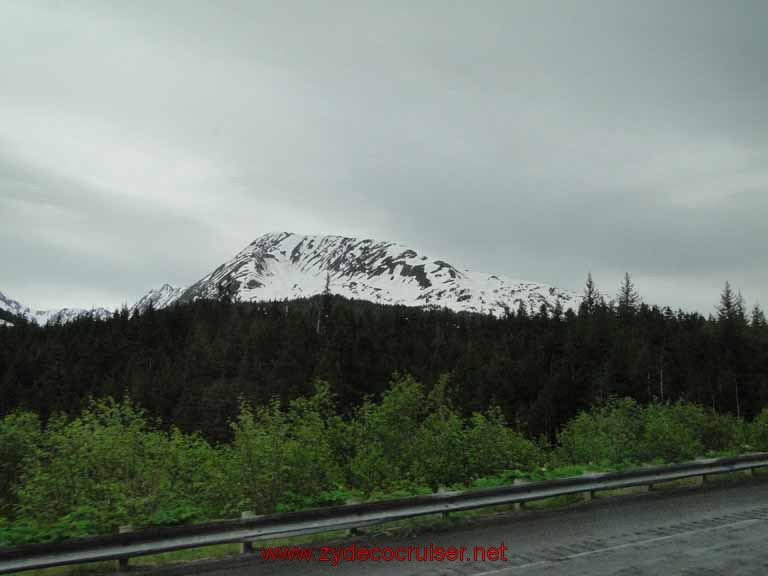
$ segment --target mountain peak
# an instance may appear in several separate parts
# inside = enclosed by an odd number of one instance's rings
[[[366,300],[378,303],[425,307],[445,307],[453,310],[486,313],[500,315],[523,304],[531,311],[537,311],[543,306],[551,311],[558,303],[565,309],[576,307],[577,295],[543,284],[512,279],[496,274],[484,274],[457,267],[441,259],[435,259],[406,246],[393,242],[333,235],[306,235],[289,232],[271,232],[257,237],[232,258],[187,288],[175,287],[167,283],[148,292],[131,307],[133,314],[151,307],[161,309],[174,303],[217,298],[223,285],[242,301],[259,301],[282,300],[315,296],[327,291],[349,298]],[[103,308],[91,310],[71,309],[32,311],[0,293],[0,310],[39,324],[66,322],[86,313],[102,319],[112,314]]]
[[[215,298],[222,284],[233,286],[242,301],[279,300],[311,296],[323,293],[327,283],[331,292],[342,296],[389,304],[447,307],[459,311],[498,313],[517,308],[521,303],[536,310],[542,305],[551,308],[559,301],[564,308],[572,307],[575,295],[543,284],[515,280],[496,275],[471,272],[422,254],[411,248],[393,242],[332,235],[305,235],[288,232],[273,232],[258,237],[231,259],[181,293],[178,301],[190,301],[201,298]]]
[[[165,282],[160,288],[151,290],[138,301],[134,305],[131,309],[134,312],[142,312],[151,306],[156,309],[165,307],[176,301],[184,290],[183,288],[175,287]]]

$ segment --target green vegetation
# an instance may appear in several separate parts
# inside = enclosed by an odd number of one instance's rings
[[[553,447],[542,440],[534,442],[508,425],[498,407],[464,417],[451,400],[456,392],[446,377],[428,389],[409,376],[396,376],[380,399],[367,398],[352,414],[341,414],[326,382],[316,382],[314,394],[282,403],[277,400],[257,407],[242,401],[238,417],[231,421],[232,441],[215,445],[200,436],[162,427],[130,400],[95,399],[77,417],[53,416],[43,425],[35,414],[15,411],[0,420],[0,546],[112,532],[120,525],[146,526],[184,523],[237,516],[245,509],[259,514],[445,490],[503,485],[522,477],[537,480],[577,475],[586,471],[618,469],[649,462],[671,462],[702,456],[768,449],[768,409],[749,422],[684,402],[639,404],[631,399],[615,398],[579,414],[562,428]]]

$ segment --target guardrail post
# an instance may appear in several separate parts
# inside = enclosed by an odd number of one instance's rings
[[[447,493],[452,491],[449,487],[440,485],[437,490],[436,494],[442,494]],[[449,520],[451,516],[450,515],[450,511],[443,511],[445,512],[441,512],[441,518],[444,520]]]
[[[525,508],[525,502],[517,502],[513,504],[513,510],[516,511],[520,511],[521,509]],[[527,483],[526,479],[516,478],[512,481],[514,485],[518,485]]]
[[[249,554],[253,552],[253,544],[249,541],[244,541],[246,542],[241,542],[240,547],[240,554]],[[253,518],[256,516],[254,512],[250,511],[242,511],[241,514],[241,519]]]
[[[744,469],[745,476],[751,477],[750,478],[754,476],[754,469],[750,468]]]
[[[584,502],[591,502],[595,496],[595,491],[590,491],[582,493],[582,494]]]
[[[349,528],[349,536],[357,536],[362,534],[361,529],[357,527]],[[345,505],[352,505],[361,503],[361,500],[354,498],[350,498],[345,501]]]
[[[121,572],[128,571],[130,567],[129,564],[129,560],[128,556],[123,558],[117,558],[117,571]],[[118,534],[133,532],[133,527],[130,525],[122,525],[118,527]]]

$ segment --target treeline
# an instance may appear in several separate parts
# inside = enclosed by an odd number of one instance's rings
[[[521,477],[537,480],[576,475],[588,470],[619,469],[647,462],[661,463],[768,448],[768,411],[762,412],[753,422],[715,413],[687,402],[642,404],[630,399],[611,399],[565,424],[554,445],[529,438],[509,427],[496,406],[464,417],[455,404],[456,388],[444,377],[428,390],[408,375],[396,378],[380,400],[367,400],[350,414],[342,415],[326,383],[317,382],[314,393],[282,405],[278,400],[258,407],[243,403],[231,423],[232,441],[216,445],[195,434],[186,434],[175,428],[163,430],[131,401],[98,400],[91,403],[76,418],[52,417],[44,427],[35,413],[17,411],[0,419],[0,546],[112,532],[120,525],[164,525],[234,517],[246,510],[264,514],[319,506],[432,492],[446,487],[453,490],[508,484]]]
[[[201,301],[160,310],[148,310],[132,318],[126,309],[106,321],[83,318],[69,324],[41,327],[21,323],[15,328],[0,328],[0,416],[18,408],[34,411],[44,420],[58,412],[75,416],[93,396],[120,398],[126,394],[166,426],[176,425],[185,432],[200,431],[210,442],[228,441],[233,437],[228,421],[237,415],[240,399],[260,406],[276,396],[285,402],[310,393],[314,379],[327,381],[343,412],[349,414],[369,396],[381,396],[394,372],[410,373],[429,389],[446,373],[456,386],[456,405],[465,416],[495,404],[514,427],[536,438],[540,433],[553,440],[558,429],[581,410],[613,395],[633,398],[642,403],[684,399],[723,413],[750,418],[768,404],[768,328],[761,309],[746,310],[742,299],[727,286],[712,317],[643,304],[628,275],[615,298],[603,298],[589,278],[579,311],[517,309],[500,318],[485,315],[380,305],[327,295],[288,302],[256,303]]]

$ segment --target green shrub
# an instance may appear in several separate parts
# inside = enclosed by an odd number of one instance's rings
[[[154,485],[154,504],[148,522],[152,524],[178,524],[235,513],[233,509],[237,497],[232,489],[225,465],[226,451],[215,448],[197,434],[186,434],[174,428],[168,434],[155,435],[155,439],[158,444],[158,451],[162,458]]]
[[[118,403],[111,400],[95,402],[71,423],[60,417],[49,422],[45,437],[44,456],[25,471],[24,480],[18,492],[20,509],[24,516],[45,525],[53,525],[60,519],[77,510],[88,516],[87,520],[100,531],[109,532],[119,525],[145,520],[157,483],[157,473],[162,463],[157,434],[151,434],[142,412],[129,403]]]
[[[445,406],[441,406],[434,412],[428,415],[421,424],[413,439],[413,460],[409,476],[418,484],[429,485],[435,490],[440,486],[449,485],[466,479],[468,473],[464,457],[467,441],[462,421],[457,413]]]
[[[465,437],[465,456],[467,463],[467,478],[473,478],[496,475],[506,470],[511,469],[529,470],[539,465],[543,458],[541,452],[535,444],[514,430],[508,427],[500,409],[492,408],[485,414],[474,413],[468,424]]]
[[[528,469],[537,465],[543,457],[535,444],[507,426],[500,409],[494,408],[483,414],[475,414],[466,423],[448,401],[447,380],[443,378],[427,396],[421,385],[410,377],[406,376],[395,381],[379,403],[366,402],[351,425],[354,431],[355,451],[350,466],[353,485],[367,492],[394,485],[403,481],[418,485],[429,485],[434,490],[441,486],[447,486],[484,476],[490,476],[512,468]]]
[[[248,406],[243,405],[238,419],[233,423],[234,439],[228,451],[227,467],[229,480],[235,485],[235,492],[240,496],[234,500],[234,508],[262,513],[273,513],[279,504],[292,509],[312,501],[318,494],[338,489],[343,476],[336,462],[329,425],[333,407],[327,388],[321,385],[313,397],[296,399],[290,403],[287,410],[282,410],[277,400],[252,412]]]
[[[0,516],[12,517],[17,503],[16,490],[22,476],[25,467],[40,457],[40,450],[43,440],[43,434],[38,416],[28,412],[15,412],[7,415],[0,419]]]
[[[558,436],[558,459],[564,463],[606,466],[638,461],[642,458],[638,450],[643,431],[642,408],[634,400],[626,398],[620,399],[612,398],[604,405],[596,407],[590,412],[581,412],[565,426]]]
[[[702,433],[706,416],[702,408],[693,404],[680,401],[674,404],[649,404],[644,411],[642,444],[641,453],[645,461],[664,462],[675,462],[691,460],[703,453]]]
[[[748,438],[751,447],[759,451],[768,451],[768,408],[764,408],[753,421],[748,428]]]
[[[388,391],[384,393],[380,402],[366,401],[357,412],[349,430],[354,440],[354,453],[350,462],[350,477],[354,487],[359,488],[367,493],[403,480],[411,478],[417,453],[413,442],[418,435],[421,423],[426,414],[427,404],[423,387],[410,376],[396,377]]]
[[[101,400],[92,403],[79,417],[71,421],[58,417],[49,422],[41,449],[42,456],[26,467],[17,492],[19,513],[35,525],[53,527],[52,537],[79,535],[84,531],[111,532],[122,524],[145,525],[158,521],[169,523],[173,517],[180,521],[201,518],[218,509],[217,495],[225,480],[215,451],[202,439],[173,431],[169,434],[155,430],[142,411],[127,401]]]
[[[701,431],[701,440],[704,450],[710,454],[735,454],[747,448],[750,442],[748,425],[741,419],[728,414],[719,414],[708,410],[703,420]]]

